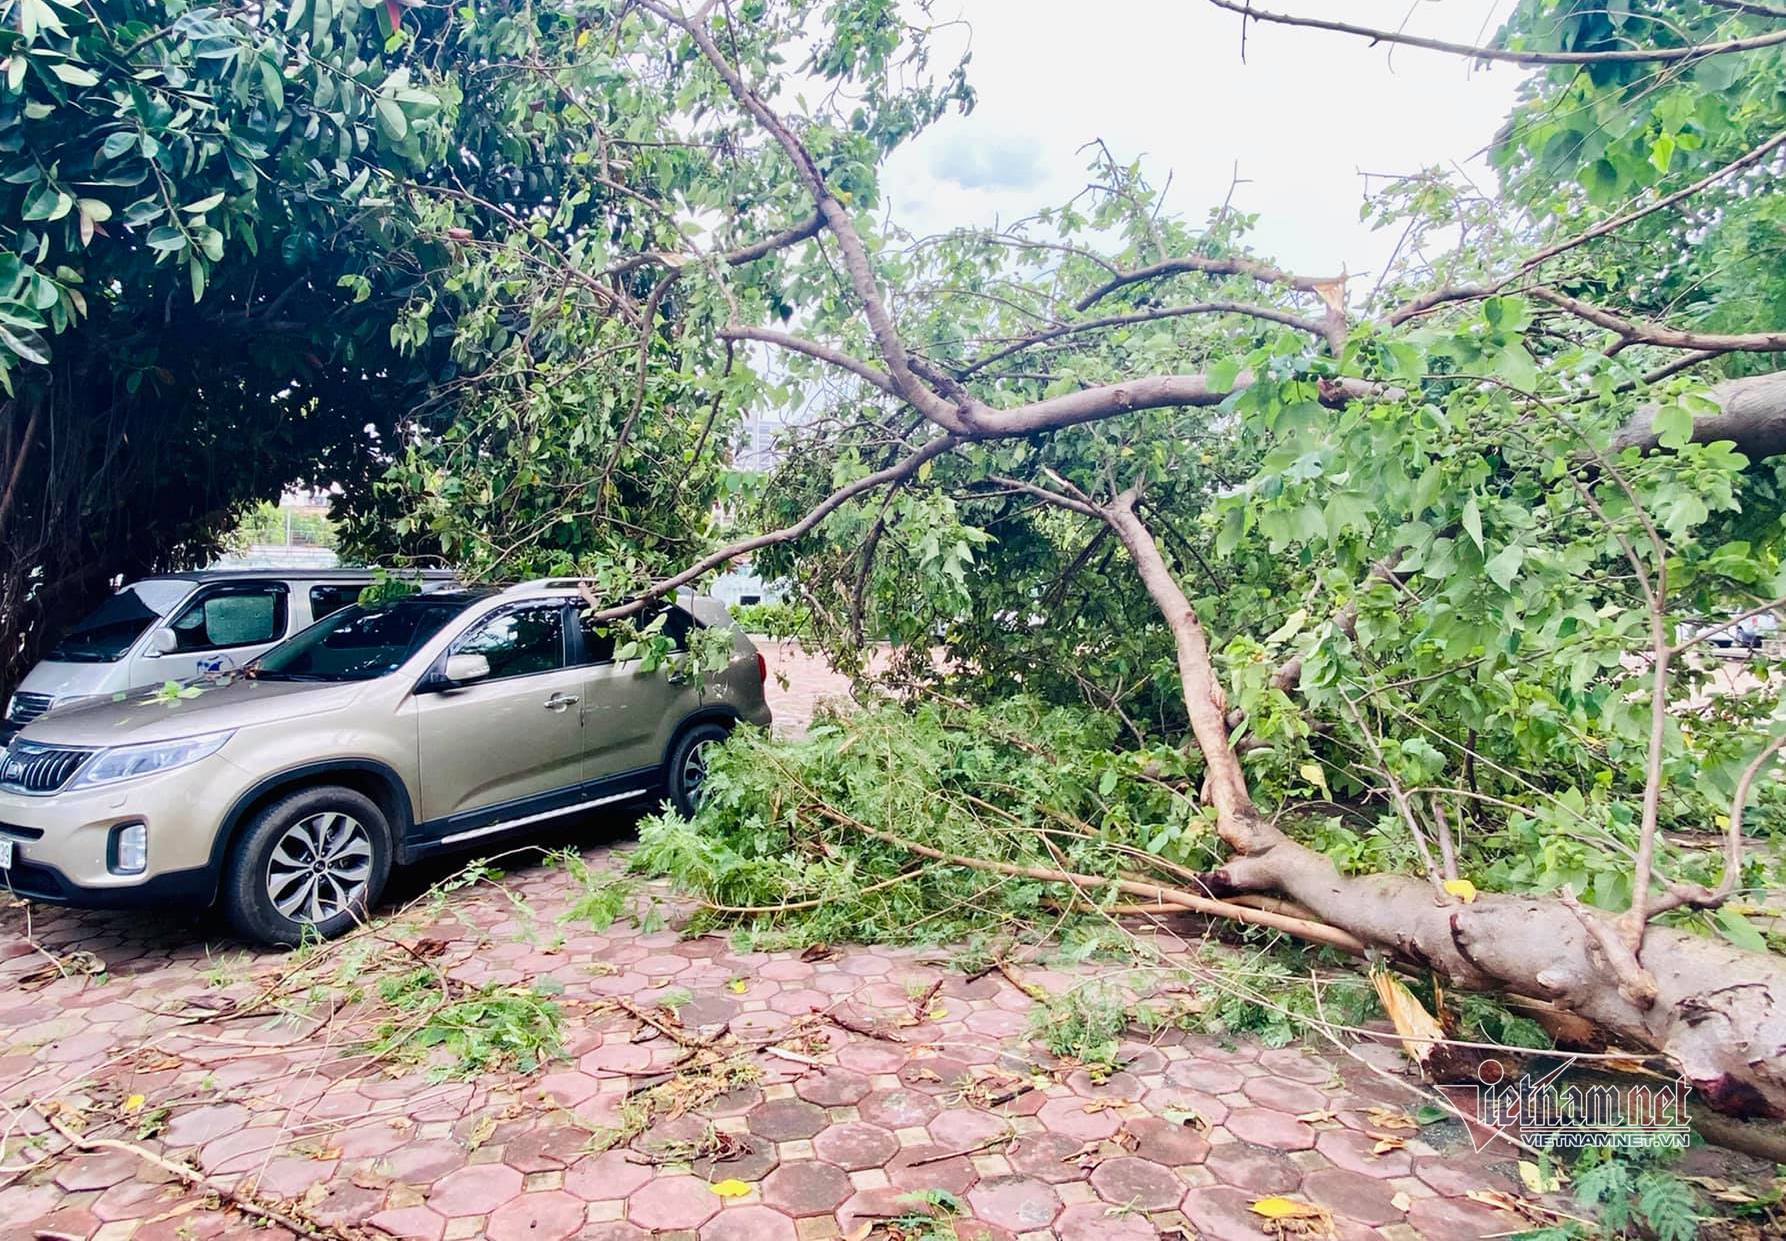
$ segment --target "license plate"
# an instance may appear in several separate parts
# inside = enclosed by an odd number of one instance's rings
[[[0,870],[7,870],[11,868],[13,863],[14,842],[10,840],[0,840]]]

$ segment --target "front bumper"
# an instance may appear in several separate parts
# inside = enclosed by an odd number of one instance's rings
[[[0,789],[0,837],[13,842],[13,865],[0,872],[0,889],[30,900],[87,908],[117,908],[198,901],[208,904],[216,892],[218,870],[213,848],[221,816],[215,807],[231,805],[245,773],[214,756],[199,764],[113,785],[35,795]],[[115,874],[112,866],[114,830],[138,822],[148,828],[148,866],[139,874]]]

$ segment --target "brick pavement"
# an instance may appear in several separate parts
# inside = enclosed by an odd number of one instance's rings
[[[1441,1123],[1381,1144],[1382,1113],[1411,1103],[1371,1062],[1393,1067],[1396,1056],[1369,1044],[1360,1060],[1297,1046],[1274,1049],[1171,1031],[1123,1045],[1120,1069],[1105,1079],[1052,1062],[1031,1036],[1037,1000],[996,971],[973,979],[947,967],[947,951],[846,946],[827,956],[740,951],[722,938],[678,935],[687,908],[658,888],[669,925],[647,933],[625,918],[600,933],[569,917],[581,887],[563,867],[532,865],[417,907],[403,933],[455,987],[550,980],[563,991],[565,1055],[534,1073],[488,1072],[462,1082],[373,1062],[362,1051],[379,1011],[368,1003],[321,996],[283,1016],[233,1016],[291,964],[282,954],[251,952],[171,917],[31,910],[33,941],[47,953],[91,952],[105,971],[33,984],[46,959],[24,936],[26,909],[0,909],[0,1237],[159,1241],[277,1235],[129,1153],[71,1151],[26,1103],[51,1101],[92,1117],[92,1134],[144,1138],[144,1145],[237,1188],[299,1204],[307,1219],[353,1236],[425,1239],[794,1241],[850,1235],[912,1208],[912,1192],[943,1189],[961,1202],[960,1238],[1262,1237],[1255,1200],[1283,1194],[1330,1209],[1340,1238],[1473,1238],[1519,1229],[1521,1220],[1469,1198],[1476,1189],[1518,1193],[1516,1166],[1506,1153],[1475,1154],[1458,1124]],[[690,1054],[689,1040],[735,1039],[755,1079],[679,1116],[663,1116],[621,1148],[597,1150],[640,1091]],[[1057,994],[1112,970],[1110,966],[1024,967],[1023,986]],[[790,723],[837,686],[782,652],[799,685],[782,699]],[[682,1023],[664,1034],[613,1006],[616,996],[645,1010],[667,999]],[[625,845],[586,847],[593,866],[618,867]],[[625,836],[625,817],[579,828]],[[729,1179],[745,1188],[730,1198],[712,1188]]]

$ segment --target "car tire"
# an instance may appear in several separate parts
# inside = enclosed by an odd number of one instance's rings
[[[230,851],[222,884],[222,905],[231,924],[242,936],[268,946],[295,946],[308,934],[324,939],[334,938],[363,921],[380,896],[391,867],[392,849],[388,820],[375,803],[357,791],[337,786],[309,788],[280,798],[256,813]]]
[[[711,746],[723,742],[732,731],[728,725],[717,722],[703,722],[682,732],[672,747],[666,765],[665,785],[672,805],[686,819],[692,819],[699,807],[700,786],[705,774],[704,754]]]

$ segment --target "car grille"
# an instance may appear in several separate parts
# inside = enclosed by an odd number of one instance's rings
[[[21,691],[14,694],[11,705],[10,722],[22,725],[33,721],[50,709],[54,701],[51,695]]]
[[[0,787],[35,793],[53,792],[64,786],[93,751],[52,747],[30,742],[15,741],[0,761]]]

